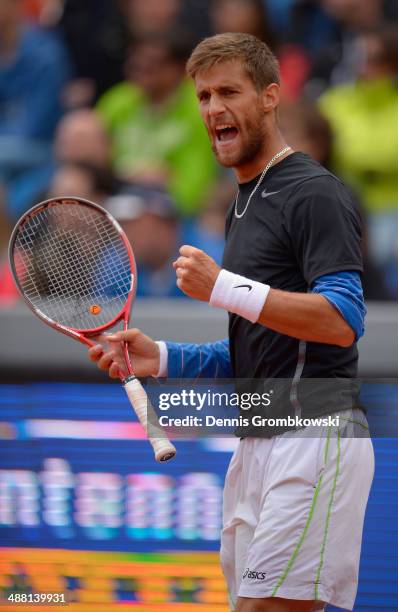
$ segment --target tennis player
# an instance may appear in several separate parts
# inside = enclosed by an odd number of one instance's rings
[[[339,425],[322,430],[313,425],[274,435],[267,430],[238,432],[241,441],[231,461],[225,482],[221,560],[229,591],[231,611],[240,612],[306,612],[324,609],[327,603],[351,611],[356,596],[363,521],[374,470],[374,457],[365,417],[355,398],[358,353],[356,343],[363,333],[365,311],[361,283],[360,219],[347,190],[337,178],[302,152],[292,152],[278,129],[277,112],[280,92],[278,64],[266,44],[247,34],[222,34],[203,40],[194,50],[186,68],[195,82],[200,108],[218,162],[234,169],[239,186],[236,198],[227,215],[225,251],[221,270],[204,252],[187,245],[182,247],[175,265],[178,285],[188,296],[229,311],[229,339],[211,344],[195,345],[156,343],[136,329],[110,336],[110,350],[97,346],[89,352],[92,359],[115,379],[123,365],[121,340],[128,340],[137,375],[180,377],[235,377],[241,379],[286,379],[290,381],[289,403],[295,416],[339,415]],[[300,383],[328,380],[330,393],[316,394],[316,402],[301,401]],[[355,429],[367,432],[361,437],[356,436]]]

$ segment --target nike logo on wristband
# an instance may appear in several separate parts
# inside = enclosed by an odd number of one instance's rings
[[[249,292],[253,289],[253,287],[249,285],[244,284],[242,285],[236,286],[233,288],[247,288]]]

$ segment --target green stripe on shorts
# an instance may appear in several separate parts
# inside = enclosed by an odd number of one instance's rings
[[[306,536],[315,511],[317,501],[322,484],[323,478],[323,474],[321,474],[316,487],[309,514],[304,528],[296,547],[291,556],[284,571],[275,588],[271,596],[276,597],[278,591],[288,575],[301,548]],[[331,430],[330,426],[328,430],[327,441],[325,447],[325,465],[328,457]]]
[[[335,492],[337,484],[337,479],[339,475],[340,465],[341,446],[340,441],[340,431],[338,431],[337,442],[337,453],[336,470],[330,497],[326,519],[325,526],[324,536],[321,549],[320,556],[320,561],[317,572],[316,576],[314,594],[314,598],[315,600],[319,599],[319,587],[320,577],[322,569],[324,562],[324,554],[326,546],[331,514],[332,507],[334,499]]]

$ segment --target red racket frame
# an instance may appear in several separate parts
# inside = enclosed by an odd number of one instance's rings
[[[68,197],[66,198],[51,198],[40,203],[34,206],[21,217],[17,223],[13,231],[10,239],[9,254],[9,261],[18,288],[24,300],[30,309],[44,322],[51,327],[79,341],[89,347],[93,347],[96,343],[91,340],[90,336],[98,335],[114,326],[115,324],[123,319],[123,330],[127,331],[130,319],[132,304],[136,294],[137,276],[137,270],[133,250],[129,241],[124,231],[115,219],[102,207],[88,200],[78,197]],[[120,236],[127,251],[131,267],[131,284],[125,306],[121,310],[111,321],[104,325],[87,330],[83,330],[62,325],[51,319],[34,306],[24,293],[20,284],[17,276],[14,272],[13,251],[15,241],[20,227],[27,221],[38,214],[41,211],[49,207],[59,205],[75,205],[76,203],[90,207],[96,210],[105,216],[112,224]],[[135,375],[133,369],[130,359],[128,349],[128,344],[124,342],[124,357],[129,376]],[[126,379],[120,375],[121,381]]]

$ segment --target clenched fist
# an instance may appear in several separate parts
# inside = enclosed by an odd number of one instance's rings
[[[180,249],[180,257],[172,264],[176,271],[177,281],[177,286],[187,295],[192,298],[208,302],[219,273],[221,269],[212,258],[207,255],[204,251],[191,246],[184,245]]]

